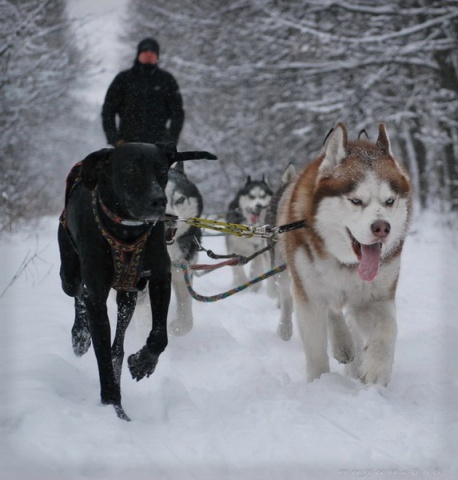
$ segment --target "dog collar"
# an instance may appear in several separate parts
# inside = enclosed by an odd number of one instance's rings
[[[132,220],[126,219],[116,214],[109,209],[103,202],[101,198],[99,193],[97,191],[97,197],[98,203],[106,216],[115,223],[126,226],[140,226],[144,225],[149,222],[145,222],[137,220]]]

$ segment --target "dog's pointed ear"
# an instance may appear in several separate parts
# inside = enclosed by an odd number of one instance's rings
[[[369,137],[366,130],[364,129],[360,130],[358,137],[359,141],[361,139],[369,140]]]
[[[183,174],[185,174],[184,169],[184,162],[182,161],[178,161],[173,165],[173,169]]]
[[[270,182],[269,177],[265,174],[263,173],[261,180],[261,182],[265,184],[269,189],[270,187]]]
[[[86,188],[93,190],[96,186],[101,173],[106,165],[113,150],[113,148],[105,148],[98,151],[92,153],[87,156],[82,162],[82,181]]]
[[[386,127],[384,123],[383,123],[379,125],[379,134],[376,143],[376,147],[384,153],[384,154],[392,156],[391,146],[387,131],[386,132]]]
[[[297,172],[296,168],[293,163],[289,163],[287,167],[282,176],[282,184],[286,184],[290,182],[297,177]]]
[[[324,158],[320,166],[320,172],[334,167],[340,164],[348,155],[348,135],[346,127],[344,123],[338,123],[329,135],[328,139],[325,141],[324,150]]]
[[[245,186],[249,185],[251,182],[251,177],[249,174],[246,179],[246,181]]]

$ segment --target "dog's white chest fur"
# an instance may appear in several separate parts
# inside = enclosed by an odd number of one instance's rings
[[[321,302],[331,309],[341,309],[348,305],[364,305],[372,302],[374,298],[381,298],[389,296],[389,291],[399,272],[400,261],[396,258],[387,265],[383,265],[380,269],[377,279],[372,282],[362,282],[357,273],[356,268],[343,266],[332,256],[311,262],[303,250],[297,250],[294,259],[297,271],[301,279],[306,295]]]

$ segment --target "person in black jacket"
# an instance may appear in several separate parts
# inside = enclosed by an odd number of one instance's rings
[[[146,143],[169,142],[177,143],[184,123],[184,114],[182,98],[175,78],[168,72],[158,67],[159,52],[160,48],[158,42],[154,39],[149,37],[144,39],[138,44],[137,55],[132,68],[121,72],[116,76],[108,89],[102,109],[102,124],[108,143],[114,146],[129,142],[141,142]]]

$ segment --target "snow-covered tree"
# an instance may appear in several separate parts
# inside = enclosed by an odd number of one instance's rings
[[[53,182],[56,177],[56,169],[62,163],[62,146],[68,143],[63,125],[70,127],[75,122],[72,108],[74,100],[69,93],[77,75],[79,60],[69,35],[68,24],[65,18],[65,0],[23,0],[19,2],[14,0],[0,0],[0,67],[1,71],[0,90],[1,105],[0,118],[0,231],[19,218],[29,218],[48,212],[55,204],[56,193]]]
[[[213,207],[223,208],[227,202],[227,195],[243,182],[245,176],[266,174],[272,179],[278,179],[289,161],[301,166],[316,155],[328,130],[338,121],[345,121],[355,136],[362,127],[375,137],[378,122],[387,123],[395,151],[410,170],[417,194],[423,205],[438,197],[458,209],[457,129],[458,95],[457,80],[458,58],[457,48],[458,4],[457,0],[402,0],[380,4],[363,0],[332,1],[312,0],[300,2],[284,0],[196,0],[192,2],[177,0],[131,0],[128,38],[132,44],[147,35],[156,36],[162,47],[161,64],[177,77],[185,99],[186,121],[181,143],[186,147],[204,147],[216,151],[221,161],[210,165],[191,165],[190,170]]]

